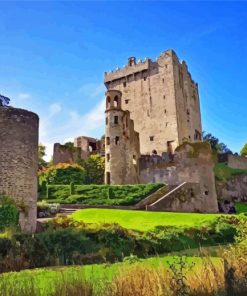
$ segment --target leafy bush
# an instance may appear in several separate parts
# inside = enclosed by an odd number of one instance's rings
[[[67,185],[48,185],[49,191],[49,202],[66,203],[76,204],[99,205],[131,205],[135,204],[160,188],[165,184],[139,184],[135,185],[111,185],[113,186],[105,185],[73,185],[73,192],[76,194],[70,195],[71,188]]]
[[[125,229],[116,224],[87,224],[74,221],[67,217],[60,217],[47,223],[47,229],[40,233],[33,234],[25,234],[21,233],[15,234],[11,239],[0,239],[0,271],[17,270],[36,267],[62,265],[74,264],[97,263],[108,261],[112,262],[125,260],[131,262],[137,261],[135,256],[142,258],[152,255],[162,254],[201,246],[216,245],[220,243],[231,243],[235,242],[235,233],[241,223],[243,223],[243,228],[246,232],[246,216],[217,219],[202,228],[192,227],[180,229],[176,227],[170,227],[160,226],[151,231],[145,232],[136,231]]]
[[[101,156],[98,154],[94,155],[90,155],[88,159],[84,160],[83,159],[79,160],[78,164],[79,164],[85,169],[86,173],[86,184],[104,184],[105,163],[105,158]]]
[[[54,165],[44,170],[39,173],[39,187],[43,185],[45,180],[46,184],[61,184],[65,185],[68,184],[68,185],[72,182],[76,184],[84,184],[86,176],[85,169],[79,165],[75,164],[57,164],[59,165]]]
[[[14,226],[14,227],[18,225],[19,217],[19,213],[18,209],[13,200],[7,197],[0,197],[0,231],[2,231],[7,227]]]

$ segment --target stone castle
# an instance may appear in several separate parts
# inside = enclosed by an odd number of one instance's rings
[[[135,129],[139,134],[140,140],[140,150],[141,154],[149,154],[155,149],[158,154],[166,153],[173,153],[176,147],[180,145],[185,141],[193,142],[202,140],[202,132],[200,108],[200,104],[198,90],[198,85],[192,79],[185,62],[180,63],[177,56],[173,50],[168,50],[161,54],[155,62],[150,59],[136,62],[135,57],[129,58],[127,66],[114,72],[105,72],[104,81],[107,90],[119,90],[122,94],[122,109],[130,112],[130,118],[134,121]]]
[[[129,184],[158,182],[167,184],[173,188],[172,193],[154,205],[149,205],[149,209],[153,210],[217,212],[218,208],[213,168],[214,162],[210,145],[202,143],[202,133],[200,107],[198,91],[198,86],[192,79],[185,62],[180,63],[174,51],[170,50],[161,54],[154,63],[149,59],[136,63],[135,57],[129,58],[127,66],[114,72],[105,73],[104,81],[107,88],[106,95],[105,128],[105,184]]]

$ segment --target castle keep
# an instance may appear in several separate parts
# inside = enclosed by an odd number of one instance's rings
[[[130,58],[127,66],[114,72],[106,73],[104,81],[107,88],[106,94],[105,149],[105,184],[165,183],[170,187],[170,192],[155,202],[147,204],[147,209],[151,210],[197,212],[217,212],[218,208],[213,169],[214,161],[210,145],[202,142],[202,132],[198,86],[192,79],[185,62],[180,63],[175,53],[171,49],[161,54],[155,62],[149,59],[136,63],[135,58]]]
[[[165,152],[169,154],[174,152],[175,148],[185,141],[200,141],[202,136],[200,105],[198,90],[198,85],[192,79],[185,62],[180,63],[177,56],[173,50],[168,50],[161,54],[155,62],[150,59],[145,59],[145,61],[138,61],[133,57],[128,59],[128,65],[121,69],[114,71],[105,73],[104,80],[105,85],[108,90],[119,90],[122,94],[122,109],[130,111],[130,118],[134,120],[135,130],[139,133],[141,154],[149,154],[155,149],[159,155]]]

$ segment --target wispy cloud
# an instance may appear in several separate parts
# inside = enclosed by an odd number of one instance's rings
[[[31,94],[27,93],[20,93],[16,95],[17,99],[23,100],[27,100],[31,98],[32,97]]]

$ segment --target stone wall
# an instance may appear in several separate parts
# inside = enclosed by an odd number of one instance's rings
[[[232,155],[228,155],[228,166],[232,168],[238,169],[242,169],[247,170],[247,157],[243,156]]]
[[[53,164],[56,165],[60,163],[72,163],[70,164],[77,162],[81,157],[81,149],[76,147],[69,147],[65,145],[62,145],[58,143],[56,143],[54,144],[53,155]]]
[[[164,152],[174,152],[175,148],[185,140],[190,141],[199,141],[202,134],[199,96],[198,91],[198,85],[193,81],[185,63],[180,63],[174,51],[169,50],[162,53],[155,62],[149,59],[135,63],[135,60],[127,66],[114,72],[105,73],[105,77],[104,81],[108,90],[118,90],[122,92],[122,109],[130,111],[130,116],[135,124],[135,130],[139,133],[140,139],[140,148],[141,154],[149,154],[155,149],[160,155]]]
[[[36,220],[37,210],[36,206],[37,198],[37,182],[38,160],[38,137],[39,119],[37,115],[31,112],[25,110],[8,107],[0,107],[0,194],[9,196],[14,199],[21,210],[20,215],[20,223],[22,230],[30,232],[34,232],[36,228]]]
[[[205,200],[200,193],[200,185],[197,183],[188,183],[184,182],[176,188],[163,197],[147,207],[147,210],[154,211],[182,212],[215,212],[215,210],[205,207]]]
[[[243,201],[247,202],[247,174],[240,174],[242,175],[237,175],[231,178],[231,179],[224,182],[222,181],[218,181],[216,182],[216,186],[218,198],[219,200],[238,201]]]
[[[164,210],[165,206],[167,211],[170,211],[172,206],[173,212],[177,206],[177,211],[187,211],[191,212],[195,211],[206,212],[218,212],[217,195],[216,193],[214,171],[213,172],[214,162],[210,145],[207,143],[199,143],[185,143],[177,148],[173,159],[168,162],[167,159],[160,156],[142,157],[140,163],[140,179],[141,183],[152,183],[154,182],[165,183],[172,186],[182,184],[182,183],[193,184],[194,191],[192,200],[187,188],[181,188],[184,197],[187,193],[187,200],[180,205],[178,205],[179,201],[178,197],[181,192],[180,191],[176,192],[172,195],[169,195],[169,199],[164,200],[160,205],[162,205],[160,210]],[[174,202],[170,208],[169,204],[171,198],[174,198]],[[157,209],[158,205],[154,208]]]

